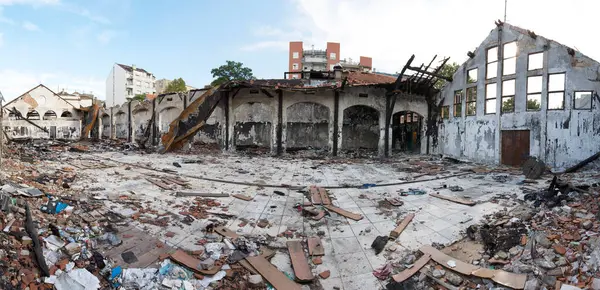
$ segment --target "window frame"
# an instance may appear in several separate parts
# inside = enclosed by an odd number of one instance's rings
[[[330,52],[329,57],[330,60],[337,60],[337,56],[336,52]]]
[[[475,67],[467,70],[466,79],[466,84],[474,84],[478,82],[478,67]],[[474,81],[470,82],[469,83],[470,73],[471,71],[475,71],[476,72],[475,75],[476,79]]]
[[[491,47],[486,49],[486,68],[485,79],[487,80],[497,78],[498,76],[497,72],[499,60],[498,57],[498,49],[496,52],[496,60],[490,62],[489,59],[489,51],[495,48],[497,49],[500,47],[496,45],[496,46]],[[496,63],[496,70],[495,74],[497,74],[493,77],[489,77],[489,65],[493,63]]]
[[[566,90],[566,72],[560,72],[556,73],[549,73],[548,75],[547,90],[547,110],[557,111],[564,110],[565,110],[566,107],[565,102],[566,98],[565,94]],[[563,82],[563,89],[562,91],[550,91],[551,76],[554,75],[560,75],[560,74],[564,75]],[[562,108],[558,109],[551,109],[549,108],[550,102],[550,95],[556,93],[561,93],[562,92],[563,96],[562,97]]]
[[[515,104],[516,98],[516,79],[510,79],[504,80],[502,81],[501,94],[501,114],[510,113],[515,113],[516,109],[516,102]],[[506,98],[512,98],[513,100],[513,107],[512,111],[504,111],[503,109],[504,99]],[[504,95],[505,90],[504,89],[504,83],[509,82],[510,82],[512,81],[514,85],[513,90],[513,94],[511,95]]]
[[[292,52],[292,58],[294,59],[298,59],[299,57],[299,52]]]
[[[573,92],[573,109],[576,110],[590,110],[590,112],[593,108],[593,101],[594,91],[592,90],[579,90]],[[591,95],[589,108],[577,108],[575,107],[576,103],[575,101],[577,94],[578,93],[588,93]]]
[[[294,70],[298,70],[299,68],[299,64],[297,63],[293,63],[292,66],[293,71]]]
[[[531,76],[527,76],[526,81],[526,100],[525,98],[526,103],[525,105],[526,111],[532,112],[536,112],[541,111],[542,107],[541,102],[542,98],[543,82],[543,75],[535,75]],[[529,78],[540,77],[542,78],[542,84],[539,88],[539,91],[531,92],[529,92]],[[538,110],[529,109],[527,104],[528,104],[530,94],[531,95],[539,95],[540,97],[540,106]]]
[[[543,69],[544,65],[544,52],[542,51],[538,51],[540,52],[533,52],[528,54],[527,63],[527,71],[533,71],[541,69]],[[542,56],[542,66],[540,68],[536,68],[532,69],[530,67],[530,57],[533,55],[538,55],[536,54],[541,54]]]
[[[463,93],[463,89],[459,89],[454,91],[453,108],[453,117],[463,117],[462,113],[462,109]],[[460,104],[459,109],[459,115],[456,114],[457,103],[459,106]],[[459,98],[459,102],[455,101],[457,100],[457,92],[461,93],[460,94]]]
[[[476,116],[477,114],[477,86],[467,87],[465,94],[466,108],[466,116]],[[474,103],[474,110],[473,114],[469,114],[469,105],[472,103]],[[474,92],[474,98],[471,100],[469,100],[469,91]]]
[[[484,111],[484,115],[492,115],[497,114],[496,105],[497,107],[497,89],[498,83],[496,82],[490,82],[492,83],[487,83],[485,87],[485,94]],[[491,112],[491,113],[487,111],[487,105],[488,101],[490,101],[493,100],[495,101],[494,112]],[[488,86],[491,86],[489,85],[494,85],[495,93],[494,91],[495,97],[493,98],[488,98]]]
[[[503,44],[502,49],[502,76],[511,76],[516,74],[516,66],[518,51],[518,43],[515,39],[515,41],[508,42]],[[510,74],[506,74],[505,71],[505,62],[508,60],[512,60],[510,59],[514,59],[515,68],[515,72]],[[513,42],[515,45],[515,52],[514,56],[506,57],[505,54],[505,49],[506,45],[512,44]]]
[[[449,105],[445,105],[447,106],[442,106],[441,109],[440,113],[441,117],[441,119],[449,119],[450,112],[449,109]],[[445,115],[444,113],[445,111]]]

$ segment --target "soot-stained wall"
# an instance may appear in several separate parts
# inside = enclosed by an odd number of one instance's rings
[[[321,104],[309,102],[300,102],[287,107],[286,112],[286,150],[301,149],[328,149],[329,145],[329,131],[330,111],[328,107]]]
[[[349,150],[358,149],[377,149],[379,144],[379,135],[380,131],[379,124],[379,113],[376,109],[362,105],[357,105],[346,108],[343,113],[342,142],[342,148]]]
[[[259,102],[249,102],[238,105],[234,110],[234,145],[239,148],[246,147],[253,147],[272,148],[272,130],[273,110],[269,105]]]

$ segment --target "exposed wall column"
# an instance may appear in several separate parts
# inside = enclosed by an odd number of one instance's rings
[[[283,132],[283,127],[282,129],[283,123],[283,94],[282,90],[278,90],[277,92],[278,98],[278,105],[277,120],[276,137],[277,155],[281,155],[283,152],[282,140]]]
[[[98,117],[98,125],[99,123],[98,132],[99,132],[98,139],[101,140],[102,140],[103,134],[103,120],[102,115],[103,115],[99,110]]]
[[[224,106],[225,128],[225,150],[229,150],[233,149],[233,146],[232,146],[234,130],[231,118],[232,111],[231,104],[233,96],[225,95],[227,96],[222,97],[222,101],[224,102]]]
[[[116,130],[115,125],[115,120],[113,112],[113,107],[111,107],[110,112],[110,138],[108,139],[115,139]]]
[[[333,138],[332,155],[337,157],[338,153],[339,139],[340,132],[339,127],[339,98],[340,98],[338,90],[334,90],[334,98],[333,119]]]
[[[390,128],[391,118],[386,117],[391,116],[393,112],[393,108],[390,107],[391,101],[391,96],[390,96],[386,94],[386,108],[385,113],[386,119],[385,117],[384,128],[384,155],[385,157],[389,157],[390,147]]]
[[[128,142],[132,142],[134,140],[133,135],[133,120],[132,116],[131,103],[132,103],[131,101],[127,103],[128,105]]]
[[[154,98],[152,104],[152,112],[153,116],[150,118],[154,118],[154,120],[155,121],[151,122],[151,144],[155,146],[157,145],[157,137],[156,139],[157,132],[157,128],[156,124],[158,119],[156,110],[157,110],[156,102],[157,98]]]
[[[495,113],[497,127],[495,136],[496,146],[497,149],[494,154],[495,162],[499,164],[501,163],[501,153],[502,147],[501,132],[502,128],[501,121],[502,112],[501,114],[502,104],[502,79],[503,73],[502,69],[503,65],[503,30],[502,26],[498,26],[498,35],[497,56],[498,60],[497,64],[496,90],[496,115]]]

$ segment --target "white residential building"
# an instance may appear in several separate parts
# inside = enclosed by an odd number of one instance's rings
[[[121,64],[114,64],[106,81],[106,102],[107,106],[113,106],[118,104],[122,104],[129,98],[133,97],[138,94],[156,94],[155,83],[155,76],[151,73],[134,65],[130,66]]]

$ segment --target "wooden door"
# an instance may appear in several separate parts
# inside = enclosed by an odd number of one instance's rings
[[[501,163],[505,165],[516,166],[520,166],[526,161],[529,156],[530,150],[530,130],[503,130],[501,133]]]

